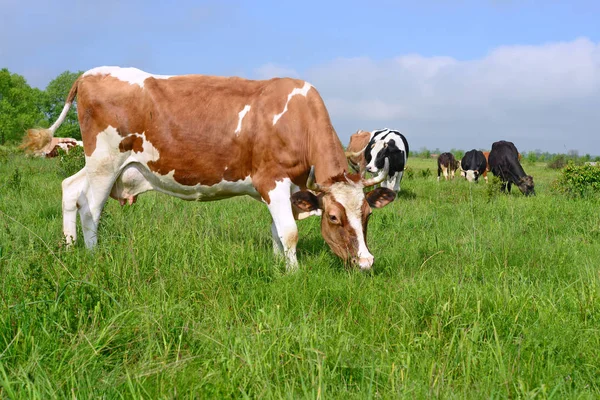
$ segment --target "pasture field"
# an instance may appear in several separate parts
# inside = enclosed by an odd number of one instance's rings
[[[0,161],[0,398],[324,398],[599,398],[600,392],[600,217],[598,199],[569,199],[550,191],[558,172],[524,162],[524,169],[535,177],[537,197],[525,198],[516,188],[512,195],[500,195],[492,185],[436,181],[436,160],[408,159],[415,178],[403,180],[401,196],[387,208],[373,212],[367,237],[376,262],[371,273],[346,269],[321,240],[318,218],[299,221],[299,272],[285,275],[283,262],[273,258],[268,211],[264,205],[245,197],[210,203],[186,202],[155,193],[143,194],[135,205],[122,207],[109,199],[100,227],[99,247],[91,254],[80,244],[68,251],[62,247],[61,174],[58,161],[11,155]],[[429,177],[420,176],[427,167],[433,174]]]

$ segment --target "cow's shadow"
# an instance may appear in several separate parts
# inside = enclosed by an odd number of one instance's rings
[[[396,200],[397,199],[398,200],[402,199],[403,200],[413,200],[417,198],[417,196],[415,192],[409,189],[401,189],[397,194]]]

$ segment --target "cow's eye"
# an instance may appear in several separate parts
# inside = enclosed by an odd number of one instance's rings
[[[339,222],[339,220],[336,215],[332,214],[329,214],[328,217],[330,222],[336,224],[340,223]]]

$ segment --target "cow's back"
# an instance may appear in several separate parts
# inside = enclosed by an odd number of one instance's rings
[[[473,149],[465,153],[465,154],[461,161],[461,168],[464,170],[476,170],[482,173],[485,171],[487,163],[485,157],[481,151]]]
[[[512,177],[514,181],[526,175],[518,159],[519,153],[514,143],[502,140],[503,141],[493,142],[489,157],[489,167],[493,174],[501,177],[504,179],[508,179]]]
[[[339,152],[333,152],[333,158],[345,161],[343,150],[329,120],[329,116],[319,95],[311,85],[303,81],[286,78],[279,78],[263,81],[196,75],[165,77],[148,76],[142,83],[133,83],[109,74],[86,73],[80,80],[78,91],[78,110],[85,152],[89,158],[95,154],[99,140],[110,142],[111,151],[128,152],[143,161],[152,172],[161,176],[172,174],[172,178],[180,184],[188,186],[201,185],[210,186],[224,180],[235,181],[246,178],[258,169],[272,170],[277,174],[289,176],[289,169],[297,168],[296,174],[301,175],[307,166],[297,161],[300,154],[303,162],[310,161],[315,155],[306,154],[310,135],[323,135],[328,147],[339,145]],[[319,132],[318,127],[325,125],[328,132]]]

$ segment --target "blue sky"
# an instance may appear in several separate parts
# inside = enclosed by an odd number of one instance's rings
[[[396,128],[404,132],[413,148],[489,148],[494,140],[512,139],[520,150],[566,151],[574,148],[582,153],[600,154],[600,112],[600,1],[433,1],[412,2],[404,1],[320,1],[287,2],[281,1],[240,1],[174,2],[109,0],[101,2],[0,0],[0,66],[25,76],[33,86],[43,87],[63,70],[83,70],[102,65],[134,66],[154,73],[169,74],[196,73],[264,78],[287,75],[308,79],[322,93],[339,136],[346,144],[350,134],[358,129]]]

